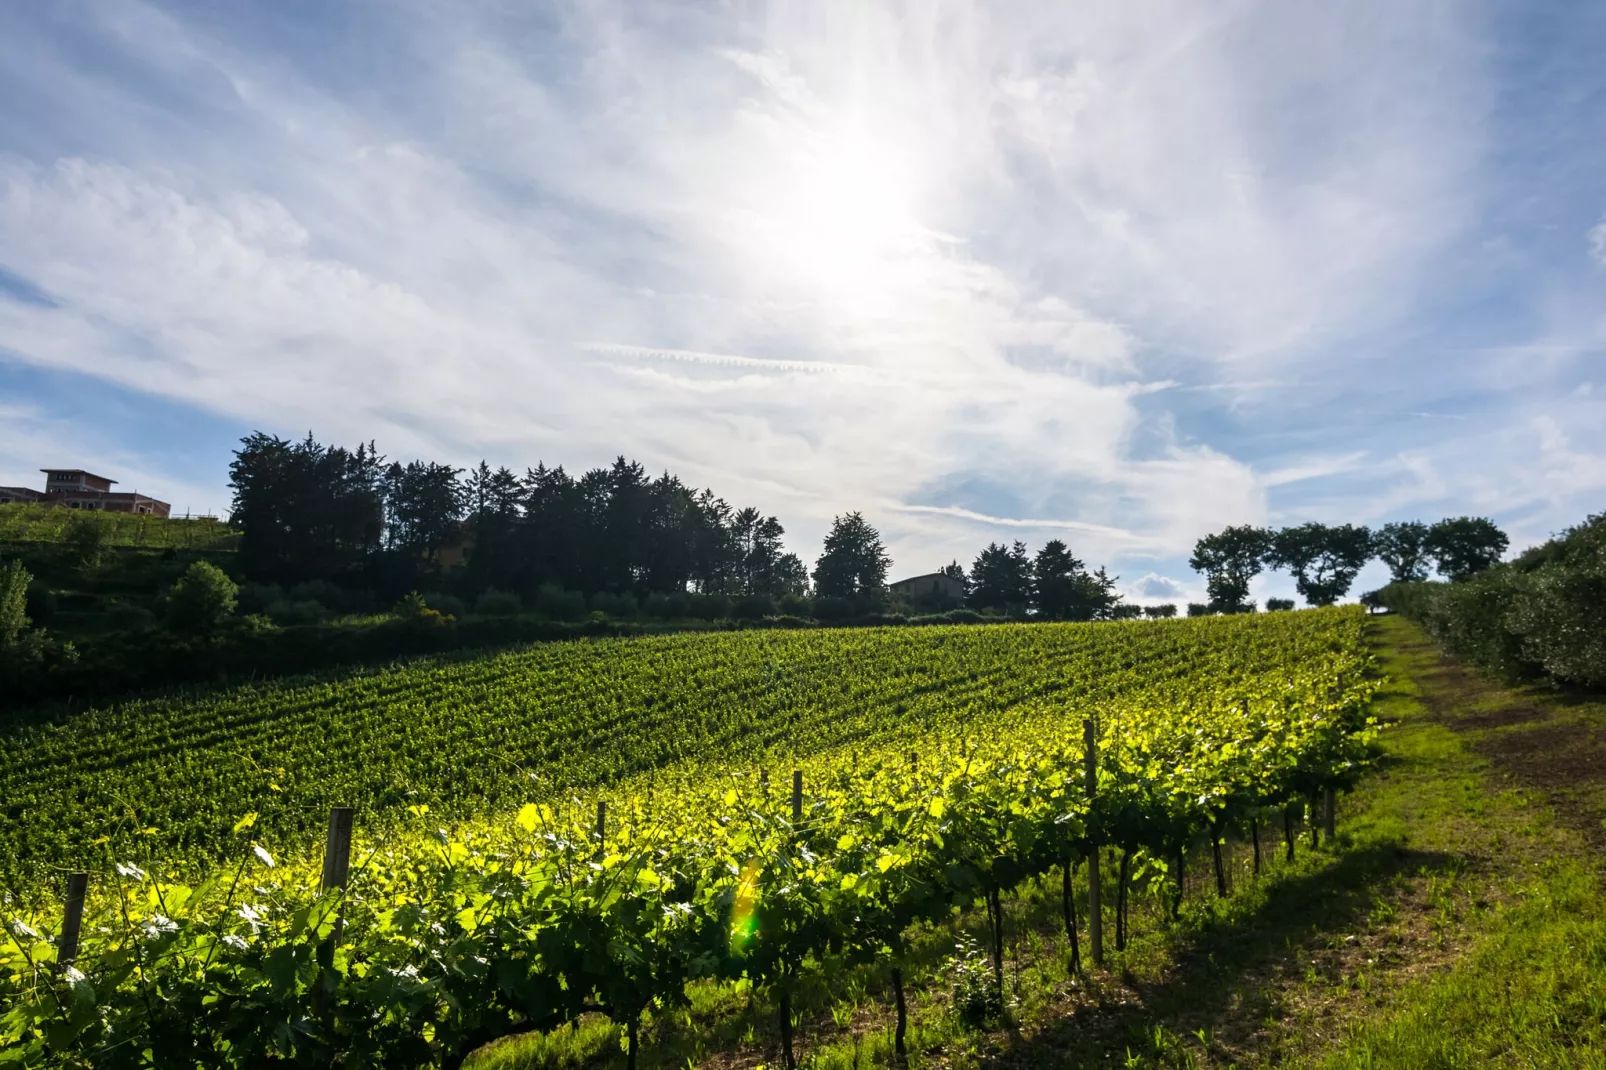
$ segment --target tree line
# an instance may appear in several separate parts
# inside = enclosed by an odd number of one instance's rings
[[[1313,522],[1275,530],[1248,525],[1232,526],[1197,541],[1189,566],[1206,576],[1209,612],[1235,613],[1253,609],[1248,597],[1251,580],[1266,568],[1285,569],[1293,576],[1297,592],[1312,606],[1332,605],[1347,594],[1360,570],[1374,558],[1382,561],[1390,568],[1392,583],[1425,581],[1432,569],[1448,581],[1461,582],[1499,563],[1510,542],[1505,534],[1487,518],[1460,517],[1441,520],[1431,525],[1417,521],[1391,523],[1374,530],[1353,524],[1329,525]]]
[[[577,476],[542,462],[520,474],[485,462],[466,470],[431,461],[391,462],[369,441],[352,449],[320,443],[310,435],[297,442],[259,432],[243,438],[230,466],[232,524],[240,530],[240,570],[250,582],[290,587],[326,584],[388,597],[449,582],[461,595],[507,592],[535,603],[541,591],[558,589],[611,605],[606,596],[714,595],[757,599],[772,607],[841,616],[885,609],[891,559],[877,529],[857,511],[836,517],[812,569],[783,545],[783,523],[753,507],[735,507],[709,489],[694,489],[669,472],[652,478],[640,463],[621,458]],[[1060,540],[1051,540],[1032,556],[1021,542],[987,545],[968,572],[955,561],[942,571],[957,581],[960,598],[914,600],[913,608],[938,611],[960,608],[1058,620],[1097,620],[1119,615],[1115,581],[1102,567],[1092,571]]]
[[[255,582],[289,585],[320,581],[395,596],[438,578],[447,562],[462,563],[462,583],[470,592],[495,589],[531,595],[546,584],[586,594],[690,591],[733,595],[801,593],[808,583],[803,562],[783,548],[781,522],[753,507],[737,508],[707,489],[695,489],[667,472],[651,478],[641,464],[621,458],[575,477],[562,468],[539,464],[520,473],[483,462],[468,471],[432,461],[390,462],[370,442],[351,449],[320,444],[311,435],[293,442],[259,432],[244,438],[230,467],[233,524],[240,529],[239,559],[243,575]]]

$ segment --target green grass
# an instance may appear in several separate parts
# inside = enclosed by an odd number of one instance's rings
[[[1394,723],[1383,739],[1384,766],[1341,803],[1338,839],[1312,852],[1303,838],[1293,863],[1283,862],[1279,836],[1258,880],[1247,845],[1234,843],[1229,859],[1233,893],[1217,901],[1203,850],[1193,852],[1182,918],[1171,923],[1158,900],[1138,892],[1128,949],[1110,954],[1107,968],[1073,976],[1059,919],[1058,880],[1024,888],[1007,905],[1006,1020],[982,1031],[963,1028],[948,1008],[948,961],[960,932],[983,933],[981,910],[916,934],[911,983],[911,1066],[1216,1067],[1606,1067],[1606,914],[1601,871],[1579,829],[1599,819],[1559,820],[1547,799],[1598,798],[1602,783],[1538,783],[1499,756],[1515,730],[1500,712],[1521,706],[1527,732],[1558,724],[1583,733],[1606,723],[1602,705],[1504,689],[1445,669],[1418,629],[1399,620],[1371,623],[1387,686],[1378,710]],[[807,1066],[842,1068],[890,1065],[892,1016],[885,971],[843,968],[816,962],[801,1000],[798,1050]],[[643,1033],[642,1067],[779,1064],[774,1006],[724,984],[692,990],[690,1010],[666,1013]],[[623,1065],[618,1029],[600,1016],[552,1035],[513,1038],[479,1054],[474,1070]]]
[[[35,503],[0,503],[0,544],[59,543],[68,539],[73,522],[98,524],[104,534],[104,546],[125,547],[226,550],[233,549],[240,533],[230,529],[225,522],[213,517],[161,517],[137,514],[86,512]]]

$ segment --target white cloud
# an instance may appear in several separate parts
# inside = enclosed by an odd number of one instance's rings
[[[1604,218],[1589,230],[1586,236],[1590,253],[1601,264],[1606,265],[1606,218]]]
[[[1385,36],[1368,13],[1348,7],[1083,6],[1026,10],[952,0],[901,10],[857,3],[765,4],[717,16],[601,1],[552,9],[544,38],[503,5],[392,6],[385,29],[407,78],[341,96],[315,58],[288,56],[129,3],[89,28],[162,72],[193,114],[158,125],[130,99],[105,100],[95,71],[54,70],[60,125],[101,150],[0,159],[0,265],[54,295],[59,309],[0,300],[0,346],[34,364],[86,373],[291,433],[311,427],[328,440],[376,437],[393,454],[594,465],[622,452],[781,515],[807,555],[833,513],[862,508],[912,566],[969,559],[989,537],[1067,537],[1090,560],[1151,561],[1183,554],[1199,534],[1227,523],[1266,521],[1269,493],[1380,465],[1399,501],[1465,483],[1434,450],[1313,449],[1261,466],[1174,428],[1156,381],[1235,379],[1228,405],[1302,389],[1345,340],[1396,322],[1469,212],[1461,181],[1480,146],[1471,116],[1485,93],[1475,19],[1393,10]],[[1569,487],[1589,486],[1588,442],[1562,420],[1566,446],[1549,461]],[[937,489],[961,479],[982,491],[945,500]]]
[[[1170,578],[1151,572],[1134,583],[1131,588],[1141,597],[1155,599],[1181,599],[1186,593],[1183,585]]]

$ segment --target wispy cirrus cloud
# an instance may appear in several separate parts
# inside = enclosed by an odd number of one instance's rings
[[[773,2],[721,10],[604,1],[533,8],[408,3],[318,13],[121,1],[19,16],[1,62],[0,110],[0,351],[8,361],[158,395],[246,425],[346,440],[376,436],[392,453],[588,466],[623,452],[781,515],[807,555],[835,512],[864,508],[912,571],[971,556],[989,537],[1068,537],[1086,557],[1181,575],[1191,540],[1223,523],[1491,510],[1526,531],[1554,525],[1603,487],[1606,447],[1584,357],[1606,334],[1587,298],[1599,270],[1536,274],[1538,221],[1489,210],[1530,177],[1501,170],[1502,105],[1523,79],[1488,44],[1510,31],[1494,8],[1160,4],[1030,8],[950,0],[919,6]],[[1539,363],[1495,351],[1525,344],[1566,349]],[[1583,184],[1555,190],[1557,203],[1583,203]]]

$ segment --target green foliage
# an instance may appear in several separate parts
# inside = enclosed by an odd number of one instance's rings
[[[890,558],[882,543],[878,532],[857,511],[835,518],[831,529],[825,538],[821,557],[817,561],[813,576],[817,595],[827,597],[846,597],[875,595],[884,590]]]
[[[1187,616],[1190,618],[1204,617],[1212,615],[1215,611],[1211,605],[1200,603],[1188,603],[1187,608]]]
[[[1605,514],[1591,518],[1513,563],[1488,567],[1458,582],[1392,584],[1377,593],[1379,602],[1418,621],[1439,641],[1459,655],[1511,678],[1544,674],[1558,681],[1592,687],[1606,686],[1606,518]]]
[[[116,513],[93,513],[102,531],[102,549],[138,547],[160,549],[231,550],[238,542],[238,534],[217,518],[167,518],[144,514]],[[40,503],[0,503],[0,544],[41,544],[67,547],[69,534],[74,530],[76,519],[87,514],[81,511]]]
[[[1372,556],[1372,537],[1367,528],[1350,524],[1331,526],[1309,521],[1299,526],[1281,529],[1271,536],[1266,557],[1267,564],[1288,569],[1294,576],[1298,592],[1311,605],[1322,606],[1334,604],[1347,593],[1359,571]]]
[[[1428,548],[1429,526],[1423,523],[1413,521],[1384,524],[1373,536],[1373,552],[1390,568],[1392,581],[1396,583],[1413,582],[1427,579],[1429,559]]]
[[[1291,599],[1273,598],[1268,598],[1266,602],[1266,609],[1268,612],[1283,611],[1292,611],[1295,607],[1295,602]]]
[[[167,595],[165,608],[167,625],[177,632],[194,635],[214,634],[235,611],[239,587],[218,567],[204,560],[192,563]]]
[[[1033,600],[1033,567],[1024,543],[1016,540],[1011,547],[992,542],[980,552],[971,568],[968,600],[972,608],[980,610],[991,609],[1018,616],[1024,616],[1029,605]],[[1080,563],[1070,559],[1079,568]]]
[[[91,511],[75,511],[65,530],[63,543],[82,567],[92,569],[98,566],[108,539],[110,524],[104,520],[101,514]]]
[[[960,937],[953,956],[949,959],[948,968],[952,981],[952,1008],[961,1024],[969,1028],[982,1028],[1002,1018],[1005,1010],[1004,996],[987,953],[973,937],[966,935]]]
[[[522,605],[517,595],[492,588],[482,593],[475,602],[475,613],[486,616],[513,616],[521,611]]]
[[[20,560],[13,559],[5,562],[0,568],[0,649],[14,646],[31,624],[26,611],[28,590],[33,577]]]
[[[1358,610],[1148,627],[1016,626],[942,630],[734,634],[687,643],[579,644],[545,650],[573,659],[513,683],[508,658],[480,668],[480,695],[455,694],[450,674],[422,672],[411,696],[394,679],[273,696],[278,739],[231,737],[214,704],[196,725],[224,742],[208,757],[238,756],[214,774],[151,708],[116,712],[146,742],[136,775],[161,782],[159,802],[174,819],[191,816],[204,798],[189,779],[205,771],[220,802],[203,819],[227,864],[194,882],[126,861],[101,876],[74,972],[54,971],[54,909],[9,908],[0,957],[0,1060],[25,1065],[456,1065],[466,1052],[512,1030],[551,1029],[599,1006],[617,1022],[684,1004],[689,980],[742,978],[764,990],[785,992],[808,961],[898,961],[909,925],[944,920],[988,890],[1014,888],[1088,849],[1094,818],[1113,846],[1161,855],[1203,830],[1356,778],[1370,756],[1372,682]],[[438,829],[421,791],[398,799],[411,824],[359,845],[345,892],[320,894],[316,853],[274,859],[261,842],[287,814],[317,821],[321,791],[361,804],[338,779],[388,759],[427,763],[417,788],[500,783],[510,816]],[[608,742],[547,759],[555,783],[461,759],[463,747],[497,746],[511,760],[536,740],[564,739],[553,713],[563,695]],[[613,787],[605,840],[565,776],[594,756],[673,767]],[[133,813],[136,841],[161,841],[165,829],[138,837],[151,804],[131,778],[102,786],[117,816],[89,822],[81,802],[72,820],[92,834]],[[1083,760],[1081,726],[1065,709],[1098,709],[1099,793],[1092,804],[1065,779]],[[759,775],[779,757],[763,753],[764,732],[791,748],[806,784],[800,814]],[[253,752],[288,762],[265,787],[269,805],[255,806],[247,763]],[[390,739],[349,701],[363,695],[402,713]],[[622,725],[656,724],[679,751],[620,737]],[[637,697],[634,718],[598,708],[601,694],[635,696],[630,684],[658,691]],[[19,750],[61,780],[48,733]],[[57,726],[81,747],[103,742],[104,724]],[[48,841],[50,807],[35,792],[27,808]],[[363,731],[308,731],[321,700],[325,719]],[[164,776],[148,763],[166,747],[183,749]],[[633,646],[658,658],[622,679]],[[121,777],[91,753],[78,754],[78,766]],[[337,762],[336,738],[363,748]],[[297,763],[296,746],[325,760]]]
[[[1177,606],[1173,604],[1163,604],[1144,607],[1143,612],[1148,619],[1171,619],[1177,617]]]
[[[1210,607],[1222,612],[1242,612],[1248,603],[1250,582],[1262,569],[1264,560],[1271,546],[1271,535],[1264,529],[1247,526],[1228,526],[1221,532],[1201,538],[1196,544],[1189,566],[1206,576]]]
[[[1487,518],[1460,517],[1440,521],[1432,526],[1424,543],[1424,551],[1434,561],[1439,573],[1451,582],[1462,582],[1498,563],[1510,543],[1507,536]]]

